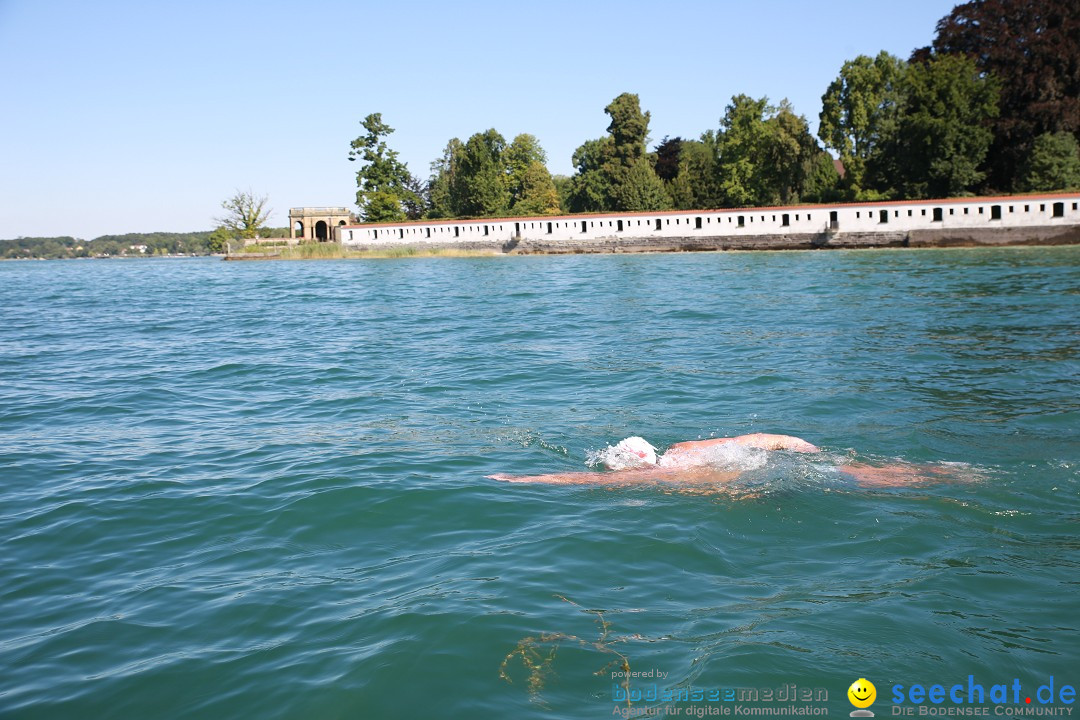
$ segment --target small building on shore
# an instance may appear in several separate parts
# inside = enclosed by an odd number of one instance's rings
[[[290,244],[308,241],[326,242],[339,239],[338,229],[355,223],[356,219],[347,207],[296,207],[289,210],[290,230]]]

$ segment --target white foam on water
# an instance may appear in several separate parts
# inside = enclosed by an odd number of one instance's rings
[[[588,450],[586,456],[586,465],[592,468],[603,467],[612,470],[621,470],[648,467],[653,465],[627,449],[609,445],[600,450]]]
[[[723,443],[695,450],[690,453],[676,451],[667,453],[661,457],[658,463],[660,467],[668,468],[708,466],[720,470],[746,472],[762,468],[768,462],[769,452],[759,448],[748,447],[735,443]]]
[[[737,477],[717,480],[719,488],[748,492],[758,497],[773,496],[793,491],[816,488],[828,491],[832,489],[848,489],[862,485],[859,481],[843,469],[844,465],[866,463],[872,466],[895,466],[908,467],[929,482],[977,481],[982,477],[978,467],[964,463],[944,462],[914,464],[895,458],[866,458],[849,453],[827,451],[813,454],[766,450],[733,443],[722,443],[688,451],[672,450],[661,456],[656,467],[672,470],[708,467],[723,473],[736,473]],[[627,449],[609,445],[601,449],[588,451],[586,463],[591,467],[624,470],[654,466]],[[699,475],[689,472],[687,478],[690,487],[698,489],[702,487]],[[664,483],[678,482],[677,474],[665,476]]]
[[[746,472],[761,469],[768,463],[770,453],[763,449],[744,446],[734,443],[725,443],[689,452],[670,452],[660,457],[656,465],[662,468],[685,468],[706,466],[725,471]],[[654,466],[623,447],[609,445],[602,449],[587,451],[586,465],[592,468],[602,467],[612,470],[622,470]]]

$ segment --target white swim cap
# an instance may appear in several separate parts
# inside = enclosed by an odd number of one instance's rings
[[[642,438],[637,436],[632,436],[622,440],[615,446],[617,450],[636,457],[643,463],[651,465],[657,464],[657,459],[656,450],[652,445]]]

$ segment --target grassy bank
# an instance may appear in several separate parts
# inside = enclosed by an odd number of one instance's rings
[[[472,250],[448,248],[428,248],[413,246],[391,246],[370,250],[349,250],[339,243],[306,243],[294,246],[265,244],[246,246],[244,253],[265,253],[279,256],[275,259],[295,260],[304,259],[347,259],[370,258],[433,257],[485,257],[500,254],[489,250]]]

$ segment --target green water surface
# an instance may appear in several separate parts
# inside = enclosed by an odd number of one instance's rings
[[[614,716],[612,659],[665,678],[631,683],[638,690],[783,686],[827,689],[829,716],[847,717],[847,685],[863,676],[878,685],[877,715],[888,716],[894,684],[1022,683],[1027,693],[1053,676],[1057,686],[1080,683],[1080,511],[1080,248],[758,253],[245,263],[192,260],[12,262],[0,269],[0,718],[597,718]],[[794,433],[824,448],[820,458],[775,453],[739,481],[740,493],[659,486],[616,488],[511,485],[485,475],[585,470],[586,453],[638,434],[662,449],[676,441],[748,432]],[[863,487],[827,468],[851,460],[872,463],[957,464],[953,479],[914,487]],[[533,689],[519,655],[500,667],[523,639],[545,635],[534,661],[560,646]]]

